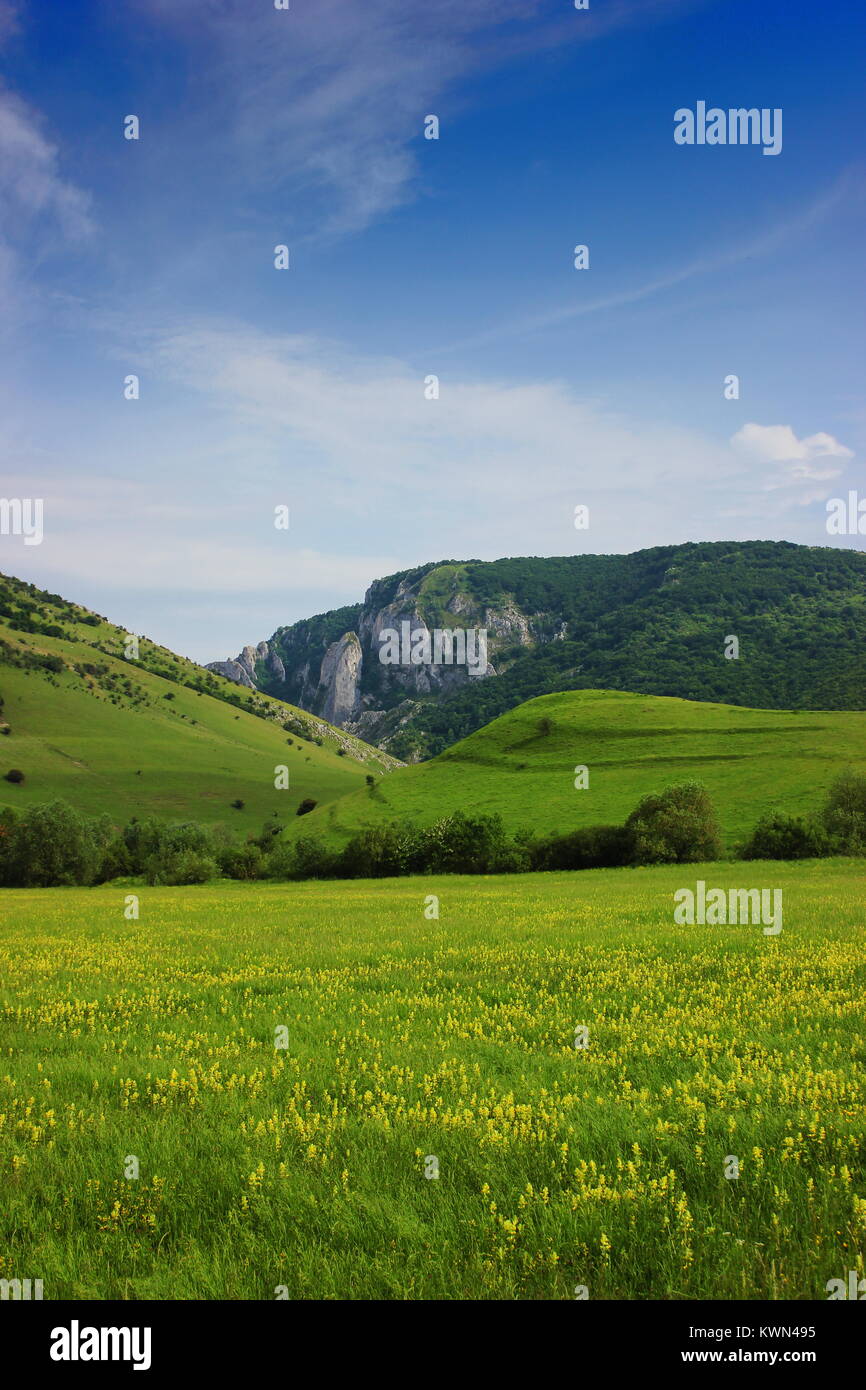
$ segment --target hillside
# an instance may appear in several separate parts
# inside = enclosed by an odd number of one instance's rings
[[[753,826],[763,813],[778,807],[797,815],[817,807],[834,778],[848,766],[866,772],[866,712],[772,711],[607,691],[582,691],[546,695],[521,705],[429,762],[397,770],[385,783],[354,792],[289,826],[288,835],[317,833],[330,842],[343,842],[363,827],[386,821],[429,823],[452,812],[499,813],[511,833],[525,828],[545,834],[596,824],[622,822],[642,796],[689,779],[704,781],[714,801],[728,849]],[[589,767],[589,790],[574,789],[575,766]]]
[[[610,689],[763,708],[866,709],[866,553],[758,540],[664,546],[629,554],[433,563],[374,582],[363,602],[278,629],[270,639],[210,668],[251,689],[269,692],[307,709],[410,762],[433,756],[527,699],[557,690]],[[405,622],[413,634],[458,628],[487,630],[488,664],[483,676],[470,677],[465,666],[427,663],[382,665],[381,632]],[[740,638],[739,660],[724,659],[724,643],[730,633]]]
[[[0,783],[0,802],[18,809],[60,796],[88,814],[107,812],[117,821],[150,814],[257,831],[275,811],[288,822],[304,797],[327,803],[394,766],[393,760],[342,731],[268,696],[253,695],[145,639],[139,639],[139,660],[124,658],[130,634],[87,610],[10,578],[0,576],[0,760],[0,777],[17,768],[26,776],[22,784]],[[281,764],[289,768],[289,789],[274,789],[274,769]]]

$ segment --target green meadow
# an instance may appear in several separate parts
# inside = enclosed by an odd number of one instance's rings
[[[861,1265],[866,1238],[863,861],[823,862],[726,864],[491,878],[435,878],[287,885],[220,883],[198,887],[5,890],[0,903],[0,1278],[43,1278],[45,1298],[318,1299],[825,1299],[825,1282]],[[673,923],[673,893],[702,877],[713,886],[782,888],[785,927],[771,938],[759,926],[689,927]],[[129,892],[140,896],[138,921],[124,917]]]
[[[289,827],[289,835],[318,833],[326,840],[339,843],[366,826],[387,821],[429,823],[458,809],[471,813],[499,813],[510,832],[526,829],[552,834],[590,825],[621,823],[644,796],[693,778],[705,783],[717,811],[726,847],[730,850],[765,813],[777,808],[798,816],[817,810],[835,778],[847,768],[866,771],[866,713],[764,710],[610,691],[572,691],[543,696],[522,704],[428,762],[400,769],[375,785],[356,790]],[[575,790],[575,767],[588,768],[589,789]]]

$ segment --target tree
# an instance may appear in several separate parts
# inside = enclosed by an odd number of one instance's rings
[[[866,777],[849,769],[838,777],[831,788],[821,816],[823,826],[836,843],[840,851],[852,854],[866,853]]]
[[[721,843],[714,808],[705,787],[695,781],[667,788],[660,794],[645,797],[627,819],[626,828],[634,835],[634,857],[637,864],[667,862],[701,862],[718,858],[721,852]]]
[[[822,827],[776,810],[761,818],[748,839],[738,852],[738,856],[743,859],[770,859],[788,860],[824,856],[830,851],[829,839]]]
[[[8,882],[23,886],[39,886],[91,884],[96,876],[101,856],[101,850],[90,823],[68,804],[59,799],[47,804],[32,807],[25,811],[12,829],[7,861]]]

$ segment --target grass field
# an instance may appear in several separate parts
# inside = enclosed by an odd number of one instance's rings
[[[837,860],[802,864],[715,865],[533,876],[140,889],[140,920],[124,920],[124,888],[5,891],[2,897],[0,1023],[0,1278],[43,1278],[46,1298],[273,1298],[280,1285],[297,1298],[572,1299],[579,1284],[595,1299],[824,1299],[826,1281],[859,1266],[866,1243],[863,863]],[[758,927],[684,927],[673,923],[673,892],[701,877],[712,885],[782,887],[785,929],[770,938]],[[439,920],[424,917],[430,894],[440,899]],[[739,1179],[725,1179],[731,1155],[740,1161]],[[438,1159],[439,1179],[425,1178],[425,1161]],[[579,1026],[589,1028],[587,1048],[574,1047]],[[278,1026],[287,1028],[287,1048],[274,1048]],[[138,1179],[124,1176],[132,1156],[141,1164]]]
[[[390,820],[427,823],[456,811],[500,814],[509,830],[533,829],[541,833],[561,833],[583,826],[622,822],[643,796],[693,778],[705,783],[715,804],[728,850],[749,832],[763,813],[778,808],[799,816],[818,809],[834,779],[849,766],[866,772],[866,713],[763,710],[610,691],[577,691],[543,696],[520,705],[429,762],[404,768],[373,787],[354,790],[288,828],[291,835],[316,833],[337,844],[366,826]],[[589,768],[589,788],[575,790],[575,766]]]

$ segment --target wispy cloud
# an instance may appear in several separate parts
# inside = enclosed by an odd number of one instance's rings
[[[614,293],[589,299],[578,299],[535,314],[503,321],[478,333],[430,350],[440,354],[477,347],[548,328],[585,316],[629,306],[651,298],[701,276],[716,274],[744,262],[769,255],[783,245],[801,237],[830,216],[851,197],[863,195],[862,172],[853,168],[846,171],[806,207],[796,210],[752,239],[737,242],[728,250],[692,258],[667,273]]]
[[[208,113],[208,132],[196,131],[197,142],[217,138],[222,167],[240,171],[258,189],[302,191],[307,224],[296,228],[302,238],[355,233],[402,204],[417,191],[417,146],[427,113],[453,120],[466,100],[457,85],[469,74],[565,44],[588,42],[631,25],[654,23],[694,9],[707,0],[616,0],[583,14],[543,0],[429,0],[411,5],[402,0],[321,0],[277,12],[270,3],[252,6],[248,0],[225,0],[204,8],[198,0],[135,0],[141,10],[196,47],[194,90]]]
[[[87,240],[94,230],[89,196],[61,174],[58,148],[44,131],[44,124],[38,112],[11,92],[0,86],[0,291],[4,300],[4,329],[9,332],[28,308],[27,300],[33,292],[32,267],[54,236],[60,235],[73,245]]]

